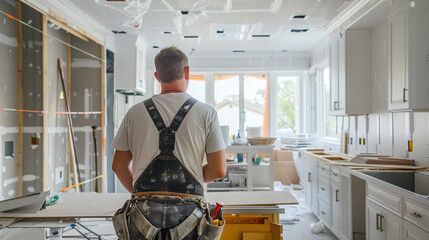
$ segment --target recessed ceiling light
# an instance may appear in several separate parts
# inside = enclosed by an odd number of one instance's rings
[[[267,34],[263,35],[252,35],[252,37],[257,38],[267,38],[271,36]]]
[[[296,33],[306,32],[310,29],[291,29],[291,32]]]
[[[288,52],[288,50],[281,50],[281,52]]]
[[[245,50],[233,50],[234,53],[241,53],[245,52]]]
[[[199,36],[193,35],[186,35],[188,36],[184,36],[184,38],[199,38]]]
[[[189,11],[181,11],[181,14],[184,15],[188,15]]]
[[[166,31],[164,31],[163,34],[172,34],[172,32]]]
[[[294,19],[305,19],[306,17],[306,15],[295,15],[291,18]]]

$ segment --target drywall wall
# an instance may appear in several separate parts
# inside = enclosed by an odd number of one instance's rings
[[[48,156],[43,156],[48,159],[47,179],[48,189],[54,192],[59,192],[62,188],[67,187],[66,172],[68,150],[67,115],[63,114],[48,114],[47,119],[48,133]],[[62,112],[66,111],[59,68],[57,62],[60,57],[63,61],[64,80],[67,81],[67,46],[57,41],[50,37],[47,38],[47,85],[48,112]],[[52,36],[65,42],[67,41],[67,32],[52,23],[48,22],[48,26],[47,33]]]
[[[17,26],[16,22],[2,14],[0,17],[0,67],[0,108],[11,108],[16,109],[18,106],[17,96],[18,86],[17,64],[18,66],[17,53]],[[2,199],[17,196],[18,192],[18,181],[17,177],[18,171],[17,165],[18,121],[18,116],[16,112],[0,111],[0,177],[0,195]],[[12,15],[16,16],[17,12],[17,8],[15,2],[0,1],[0,9]]]
[[[23,25],[22,30],[22,49],[23,55],[22,62],[23,68],[22,72],[23,92],[23,108],[29,110],[43,110],[42,59],[42,34]],[[42,180],[43,142],[41,139],[43,127],[43,114],[39,113],[23,113],[24,134],[23,135],[23,193],[25,195],[42,191]],[[40,13],[22,3],[22,20],[39,29],[42,29],[42,17]],[[31,139],[35,133],[39,143],[32,146]]]
[[[72,49],[71,54],[71,111],[77,111],[84,112],[101,111],[101,62],[79,51]],[[95,168],[95,154],[97,154],[98,160],[99,176],[101,173],[101,161],[105,161],[101,159],[101,115],[97,114],[91,114],[87,115],[74,115],[72,116],[75,133],[77,152],[81,177],[81,181],[83,181],[96,177]],[[101,47],[93,42],[87,42],[77,37],[71,36],[71,44],[76,47],[96,56],[101,58]],[[83,191],[94,191],[95,186],[94,181],[82,186]],[[97,153],[94,152],[93,130],[90,126],[97,126],[96,133]]]

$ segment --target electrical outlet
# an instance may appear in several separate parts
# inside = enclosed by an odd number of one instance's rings
[[[55,174],[55,184],[59,184],[63,182],[64,182],[64,167],[58,167],[57,169],[56,167]]]

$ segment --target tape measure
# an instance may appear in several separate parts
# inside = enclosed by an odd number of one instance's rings
[[[224,217],[227,224],[264,224],[267,218],[262,218],[264,217],[259,218],[245,217],[234,217],[230,218],[228,217]]]

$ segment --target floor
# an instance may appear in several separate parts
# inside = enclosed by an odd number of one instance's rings
[[[279,182],[275,182],[275,191],[290,190],[291,192],[299,202],[299,205],[289,205],[279,206],[285,209],[285,214],[280,214],[280,224],[284,225],[283,232],[284,240],[335,240],[337,239],[326,227],[323,232],[316,234],[312,233],[310,229],[310,224],[319,222],[318,218],[305,206],[304,190],[294,190],[288,186],[284,186]],[[81,222],[84,226],[93,231],[101,234],[102,239],[117,239],[112,224],[111,220],[97,219],[87,220],[83,219]],[[86,229],[80,226],[76,226],[75,229],[68,227],[64,229],[63,238],[72,240],[84,239],[80,233],[77,230],[87,235],[88,239],[99,239],[93,234],[92,234]],[[21,231],[24,229],[4,229],[0,231],[0,239],[11,240],[18,240],[16,235],[14,235],[15,231]],[[29,239],[24,236],[20,236],[19,239]],[[34,237],[34,232],[29,231],[28,233]]]

